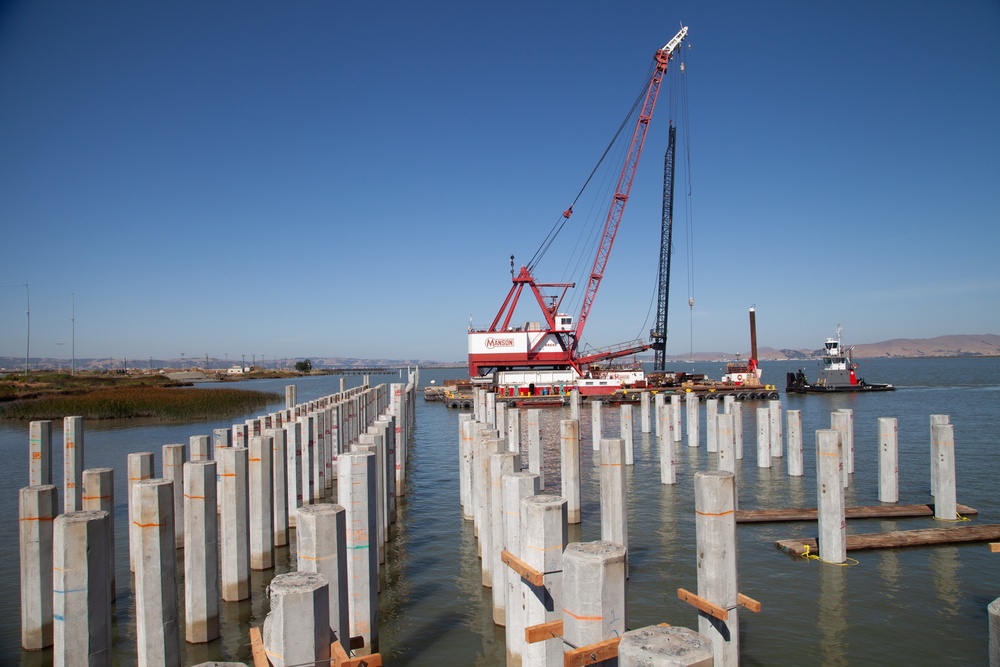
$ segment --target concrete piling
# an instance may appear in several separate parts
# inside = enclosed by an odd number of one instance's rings
[[[189,461],[196,461],[212,460],[212,451],[211,436],[205,435],[196,435],[189,438]]]
[[[184,463],[184,526],[186,547],[184,552],[185,638],[188,643],[207,643],[220,636],[219,554],[217,500],[216,493],[217,465],[215,461],[200,460]]]
[[[621,437],[624,441],[625,451],[625,465],[634,465],[633,419],[633,412],[631,404],[624,404],[620,406],[620,433]]]
[[[604,541],[568,544],[563,555],[563,639],[571,646],[584,646],[621,636],[627,630],[626,599],[626,549],[622,545]]]
[[[651,429],[650,396],[649,392],[642,392],[640,396],[640,433],[650,433]]]
[[[109,597],[108,524],[110,520],[107,513],[99,510],[86,510],[62,514],[53,520],[51,590],[53,663],[58,666],[91,665],[110,665],[112,645],[111,628],[111,601]],[[170,556],[174,555],[171,532]]]
[[[514,407],[507,410],[506,419],[507,432],[506,430],[507,447],[508,451],[520,454],[520,410]]]
[[[988,605],[989,629],[989,663],[990,667],[1000,667],[1000,598],[997,598]]]
[[[787,426],[788,466],[788,475],[801,477],[804,473],[803,442],[802,433],[802,419],[800,410],[787,410],[786,415]]]
[[[855,473],[854,458],[854,415],[852,409],[842,408],[837,410],[835,414],[841,415],[836,426],[830,426],[841,431],[841,435],[844,464],[845,469],[848,475]]]
[[[618,646],[618,667],[712,667],[719,664],[715,662],[712,642],[706,637],[687,628],[679,627],[649,626],[626,632]]]
[[[673,435],[675,443],[680,443],[682,440],[683,431],[682,433],[681,404],[681,397],[677,394],[673,394],[670,398],[671,407],[672,407],[671,413],[673,425]]]
[[[717,436],[716,434],[718,453],[718,469],[723,471],[736,472],[735,445],[734,420],[734,415],[727,413],[716,414],[717,428],[716,426]]]
[[[114,602],[116,595],[115,566],[114,473],[113,468],[96,468],[84,470],[82,477],[83,482],[82,509],[88,511],[106,511],[109,516],[108,530],[109,590],[109,599]]]
[[[127,468],[128,476],[127,480],[128,506],[129,547],[130,559],[130,570],[134,573],[136,562],[141,556],[139,549],[139,536],[136,527],[132,490],[137,482],[149,479],[153,477],[154,457],[153,452],[128,453],[127,460]]]
[[[183,467],[186,456],[186,446],[182,444],[170,444],[162,446],[162,477],[173,482],[174,504],[175,546],[179,549],[184,547],[184,526]]]
[[[460,431],[459,460],[460,503],[463,519],[470,520],[474,519],[472,484],[473,466],[473,452],[474,434],[477,424],[467,412],[459,416]]]
[[[580,471],[581,467],[580,452],[579,421],[574,419],[560,420],[561,495],[567,500],[567,520],[569,524],[579,524],[581,520],[581,502]]]
[[[314,471],[315,467],[314,434],[313,427],[315,422],[307,416],[299,416],[298,421],[301,435],[300,448],[300,461],[302,505],[312,504],[315,500]]]
[[[134,516],[138,529],[140,559],[136,564],[135,576],[136,598],[136,634],[138,650],[138,666],[181,666],[177,588],[173,482],[165,479],[150,479],[137,482],[133,488],[132,501],[136,508]]]
[[[758,468],[771,468],[770,422],[770,412],[768,408],[757,408],[756,412],[757,420],[757,464]]]
[[[602,406],[601,402],[597,400],[592,400],[591,405],[592,447],[594,451],[600,451],[600,441],[602,437],[602,416],[601,412]]]
[[[70,416],[63,419],[64,507],[65,512],[74,512],[82,509],[82,473],[84,465],[84,433],[83,416]]]
[[[378,651],[377,596],[378,570],[377,549],[373,542],[377,531],[375,499],[375,454],[368,452],[348,452],[338,457],[338,502],[346,510],[349,595],[351,600],[350,609],[350,637],[362,637],[363,645],[356,655],[368,655]]]
[[[524,595],[525,625],[529,626],[562,619],[562,589],[563,551],[567,543],[566,500],[558,496],[542,494],[523,498],[520,507],[520,541],[525,563],[536,571],[544,573],[542,586],[536,586],[521,578],[521,584]],[[563,665],[563,642],[543,641],[525,645],[523,657],[524,664],[533,666],[556,667]]]
[[[687,415],[687,446],[696,448],[700,446],[700,428],[699,401],[698,396],[692,392],[686,394],[685,400]]]
[[[330,627],[328,597],[329,582],[322,574],[300,571],[275,576],[268,587],[270,608],[263,625],[262,639],[268,662],[273,667],[287,667],[307,665],[326,666],[330,661]]]
[[[273,483],[272,458],[273,440],[270,436],[250,436],[248,460],[249,526],[250,570],[263,570],[272,569],[274,562],[274,536]]]
[[[601,439],[600,499],[601,523],[601,540],[623,545],[627,550],[628,543],[627,506],[626,497],[624,460],[624,441],[620,439]]]
[[[842,464],[842,447],[839,431],[832,429],[816,430],[816,448],[818,527],[819,556],[821,560],[832,563],[843,563],[846,559],[846,539],[844,493],[841,470]]]
[[[743,460],[744,456],[743,447],[743,407],[741,403],[736,402],[731,405],[730,413],[734,416],[734,430],[735,456],[736,460]]]
[[[22,487],[19,492],[19,520],[21,643],[22,648],[28,651],[40,650],[53,645],[53,522],[58,513],[58,502],[57,487],[51,484]]]
[[[503,477],[514,473],[517,456],[511,452],[501,452],[490,456],[490,478],[489,483],[491,519],[491,554],[483,553],[483,563],[485,568],[488,560],[491,569],[493,622],[503,627],[506,623],[506,603],[507,593],[505,583],[506,579],[501,554],[506,547],[504,517],[502,513],[503,493],[502,481]]]
[[[507,551],[524,561],[524,553],[521,547],[520,510],[521,498],[538,494],[538,476],[528,471],[516,471],[502,477],[502,517],[504,528],[504,541]],[[524,630],[525,626],[524,603],[520,576],[515,570],[504,566],[504,585],[506,592],[506,648],[508,665],[521,665],[525,645]]]
[[[540,426],[541,411],[538,409],[528,409],[527,414],[528,446],[528,469],[539,476],[539,482],[540,488],[544,490],[545,486],[545,481],[542,463],[541,431]]]
[[[848,489],[850,478],[850,469],[848,459],[849,454],[848,449],[848,414],[840,409],[831,413],[831,429],[837,431],[840,440],[841,452],[841,472],[843,487]]]
[[[885,503],[898,503],[898,427],[896,418],[880,417],[878,421],[879,439],[879,501]]]
[[[698,596],[728,611],[728,619],[724,620],[702,613],[698,616],[698,632],[713,642],[715,665],[735,667],[739,664],[739,630],[736,530],[735,516],[736,502],[735,473],[727,471],[700,471],[695,474],[695,494]]]
[[[673,449],[674,441],[674,435],[672,412],[674,407],[661,401],[657,406],[656,414],[657,418],[657,438],[659,455],[661,484],[676,484],[676,473]]]
[[[958,518],[957,510],[954,443],[954,426],[950,424],[935,424],[932,428],[933,448],[936,454],[935,469],[936,490],[934,507],[935,511],[934,515],[936,519],[947,520],[954,520]]]
[[[301,433],[301,425],[296,420],[285,424],[282,429],[285,433],[287,465],[286,471],[287,487],[287,504],[289,528],[296,528],[296,510],[303,505],[302,484],[303,479],[302,468]]]
[[[232,447],[232,431],[229,429],[220,428],[218,429],[213,429],[213,459],[217,462],[221,460],[220,455],[220,449],[228,447]],[[220,474],[217,478],[217,485],[216,498],[222,499],[222,479]],[[221,501],[217,505],[217,510],[221,513]],[[217,473],[221,473],[221,468],[217,468]]]
[[[780,399],[772,399],[768,401],[769,419],[770,451],[772,457],[780,459],[783,455],[782,408]]]
[[[350,625],[347,556],[347,535],[346,510],[339,504],[320,504],[301,508],[297,512],[297,569],[301,572],[313,572],[323,575],[328,583],[329,624],[332,637],[346,647],[350,646]]]
[[[707,452],[718,452],[718,423],[716,419],[718,412],[718,399],[714,397],[708,397],[705,401],[706,425],[706,438]]]
[[[248,465],[249,449],[233,447],[219,450],[218,471],[222,481],[222,494],[219,498],[220,512],[221,591],[223,600],[233,603],[250,597],[250,562]]]
[[[929,416],[930,422],[930,475],[931,495],[936,496],[937,491],[935,475],[937,454],[935,450],[934,431],[934,426],[949,423],[950,419],[950,415],[938,414],[934,414]]]
[[[52,484],[52,457],[51,440],[52,422],[48,420],[30,421],[29,432],[29,486],[38,486]]]

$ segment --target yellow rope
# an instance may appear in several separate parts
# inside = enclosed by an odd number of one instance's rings
[[[967,522],[972,520],[957,513],[955,515],[959,518],[953,519],[945,519],[936,517],[932,517],[937,521],[950,522]]]
[[[821,560],[819,556],[814,554],[810,553],[810,544],[802,544],[805,550],[800,556],[808,560],[816,560],[824,563],[836,565],[844,567],[858,565],[859,561],[850,557],[846,558],[845,563],[835,563]]]

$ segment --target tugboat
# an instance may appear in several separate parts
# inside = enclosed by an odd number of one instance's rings
[[[841,341],[841,325],[837,324],[837,338],[827,338],[818,378],[815,384],[809,382],[802,368],[796,373],[786,373],[786,393],[823,393],[889,391],[896,390],[892,384],[878,383],[869,383],[857,376],[858,365],[852,361],[851,348],[845,349]]]

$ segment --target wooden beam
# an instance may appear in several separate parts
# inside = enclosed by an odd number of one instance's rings
[[[516,572],[529,583],[535,586],[542,586],[544,582],[543,574],[509,552],[504,549],[501,554],[501,561]]]
[[[977,526],[946,528],[935,528],[905,531],[897,531],[882,533],[854,534],[846,536],[846,547],[847,551],[858,550],[975,542],[986,542],[1000,538],[1000,524],[985,524]],[[782,540],[775,543],[776,547],[793,555],[800,556],[808,549],[810,554],[817,554],[817,539],[799,539],[797,540]]]
[[[721,620],[728,620],[728,611],[725,609],[683,588],[678,588],[677,592],[678,598],[697,608],[704,613]]]
[[[331,665],[334,667],[342,667],[349,657],[338,639],[331,644]]]
[[[915,504],[913,505],[888,505],[849,507],[845,508],[845,519],[882,518],[900,518],[934,516],[934,504]],[[818,513],[817,508],[786,508],[778,509],[742,510],[735,513],[736,523],[742,523],[805,521],[816,521]],[[977,509],[960,504],[956,507],[958,514],[965,516],[973,516],[979,514]]]
[[[758,613],[761,609],[761,603],[741,593],[738,596],[738,604],[752,612]]]
[[[620,636],[607,640],[575,649],[570,650],[564,653],[564,667],[582,667],[586,665],[590,665],[616,657],[618,653],[618,645],[621,640]]]
[[[998,543],[990,543],[989,546],[990,552],[995,553],[1000,553],[1000,542],[996,542]]]
[[[525,627],[525,639],[528,644],[535,643],[561,637],[563,633],[563,620],[558,620]]]
[[[381,656],[379,653],[351,658],[340,664],[340,667],[382,667],[383,663]]]
[[[271,667],[267,658],[262,640],[261,632],[259,627],[251,627],[249,632],[251,644],[254,667]]]

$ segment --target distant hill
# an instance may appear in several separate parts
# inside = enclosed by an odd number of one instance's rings
[[[926,339],[895,339],[871,344],[853,344],[855,358],[984,357],[1000,356],[1000,335],[992,334],[949,335]],[[403,368],[412,367],[430,368],[441,367],[464,368],[467,362],[463,359],[449,362],[414,359],[391,359],[387,358],[369,359],[312,356],[258,361],[257,366],[263,368],[293,368],[296,361],[310,359],[315,369],[363,367]],[[231,360],[205,359],[147,359],[127,360],[129,369],[163,369],[199,368],[220,369],[229,364],[237,367]],[[778,349],[760,346],[758,353],[760,360],[812,360],[822,357],[822,349]],[[667,356],[669,362],[727,360],[733,357],[733,353],[717,352],[700,352],[692,354]],[[76,367],[82,370],[122,369],[123,359],[99,359],[76,359]],[[45,369],[69,371],[69,360],[31,357],[29,366],[34,370]],[[17,372],[24,369],[24,357],[0,357],[0,372]],[[749,355],[749,350],[740,353],[744,359]]]
[[[863,344],[844,344],[853,347],[853,355],[857,358],[896,358],[1000,356],[1000,335],[992,334],[981,334],[977,335],[949,335],[926,339],[894,339],[877,343]],[[809,360],[822,358],[823,349],[776,349],[768,347],[759,347],[758,352],[759,360]],[[691,355],[677,355],[667,358],[673,361],[715,361],[729,358],[731,355],[719,352],[710,352]],[[747,357],[749,350],[740,355]]]

